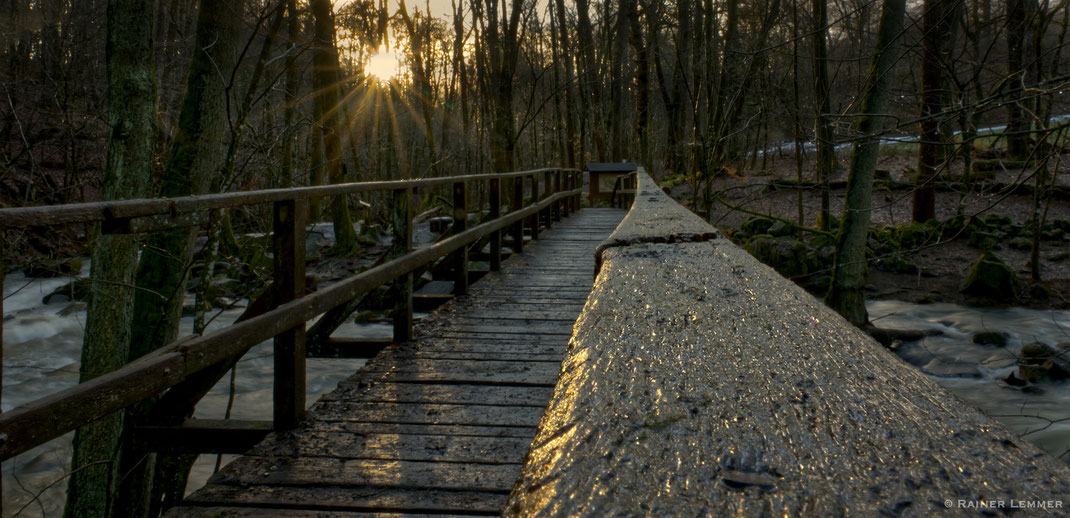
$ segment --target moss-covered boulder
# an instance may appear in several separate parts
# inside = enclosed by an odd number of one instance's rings
[[[992,300],[990,301],[1008,303],[1014,300],[1016,281],[1015,272],[991,252],[986,252],[968,268],[965,278],[960,288],[960,292],[967,295]]]
[[[1070,364],[1059,350],[1045,344],[1037,342],[1023,346],[1019,358],[1019,373],[1020,377],[1031,382],[1048,381],[1059,381],[1070,379]]]
[[[740,230],[751,235],[768,234],[769,229],[774,225],[774,221],[772,219],[761,217],[755,217],[747,220],[740,226]]]
[[[42,303],[47,305],[53,302],[69,302],[73,301],[84,302],[89,302],[92,297],[92,281],[88,278],[78,278],[69,283],[57,288],[42,298]]]
[[[912,222],[903,226],[899,229],[898,236],[899,243],[902,248],[911,249],[919,247],[928,241],[933,232],[932,230],[921,224],[916,222]]]
[[[761,262],[772,267],[783,276],[790,278],[806,275],[809,271],[807,266],[809,251],[808,247],[803,243],[789,238],[775,238],[769,235],[754,237],[744,246],[745,250]]]
[[[1000,347],[1005,347],[1009,338],[1009,333],[998,331],[980,331],[982,332],[975,333],[972,338],[973,343],[983,345],[988,345]]]
[[[1010,242],[1008,245],[1011,249],[1018,250],[1027,250],[1031,249],[1032,243],[1030,240],[1022,238],[1016,239]]]
[[[969,246],[982,250],[994,250],[999,249],[1000,239],[998,236],[992,233],[983,231],[973,231],[969,237]]]

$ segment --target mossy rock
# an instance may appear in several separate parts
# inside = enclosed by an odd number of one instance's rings
[[[80,302],[89,302],[92,298],[92,281],[88,278],[79,278],[57,288],[42,298],[42,303],[47,305],[54,301],[59,302],[75,301]]]
[[[789,278],[803,276],[808,273],[807,260],[809,249],[804,243],[787,238],[776,238],[767,235],[763,236],[757,236],[749,241],[744,247],[747,252],[763,263],[773,268],[782,275]]]
[[[878,260],[876,264],[876,268],[881,271],[893,273],[906,274],[917,274],[920,270],[918,266],[912,263],[907,262],[897,255]]]
[[[1030,298],[1039,301],[1049,300],[1052,296],[1052,292],[1046,285],[1039,283],[1035,283],[1030,286],[1029,291]]]
[[[774,221],[772,219],[761,217],[756,217],[748,219],[740,227],[741,230],[752,235],[763,234],[770,234],[769,229],[774,225]]]
[[[834,231],[838,230],[841,224],[841,220],[834,215],[829,214],[829,218],[828,225],[829,230]],[[819,213],[817,224],[818,222],[818,228],[824,227],[821,215]]]
[[[916,222],[912,222],[902,226],[898,232],[898,237],[899,243],[902,248],[912,249],[920,246],[927,242],[932,234],[932,231],[921,224]]]
[[[835,237],[827,235],[821,234],[816,234],[810,239],[808,243],[811,247],[819,249],[825,247],[831,246],[835,246]]]
[[[940,230],[943,238],[951,238],[964,232],[964,229],[968,227],[970,220],[964,216],[955,216],[943,222],[940,226]]]
[[[1008,246],[1012,249],[1017,250],[1027,250],[1031,249],[1032,243],[1029,239],[1017,239],[1010,242]]]
[[[998,347],[1005,347],[1009,338],[1009,333],[998,331],[983,331],[974,334],[971,341],[976,344],[997,346]]]
[[[988,214],[984,217],[983,222],[991,228],[998,228],[1006,226],[1012,224],[1011,218],[1007,216],[1002,216],[992,213],[994,214]]]
[[[970,266],[960,288],[960,292],[967,295],[1004,303],[1012,301],[1015,295],[1016,278],[1013,270],[992,253],[986,251],[979,259]]]
[[[790,236],[795,233],[795,228],[793,226],[781,221],[776,221],[768,228],[767,232],[776,237]]]
[[[1070,259],[1070,252],[1060,252],[1050,257],[1049,260],[1053,262],[1061,262]]]
[[[970,234],[969,241],[969,246],[982,250],[996,250],[1000,249],[1000,238],[993,233],[981,231],[975,231]]]

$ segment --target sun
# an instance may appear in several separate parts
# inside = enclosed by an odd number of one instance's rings
[[[402,58],[395,50],[386,48],[385,45],[380,45],[378,51],[370,56],[365,67],[365,72],[370,76],[382,83],[387,83],[396,79],[400,76],[402,68]]]

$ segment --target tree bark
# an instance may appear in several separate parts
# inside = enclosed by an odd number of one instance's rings
[[[110,129],[101,195],[103,201],[144,197],[154,163],[156,99],[155,66],[152,58],[154,10],[152,0],[111,0],[108,6],[106,55],[108,83],[108,124]],[[93,295],[89,303],[81,361],[80,383],[119,368],[126,363],[129,351],[134,295],[134,276],[138,253],[137,237],[132,235],[100,235],[97,226],[91,256],[91,275]],[[116,412],[76,431],[65,517],[108,517],[117,479],[117,458],[122,430],[123,412]]]
[[[1006,0],[1008,63],[1009,88],[1015,90],[1024,87],[1027,73],[1024,56],[1030,23],[1030,7],[1033,0]],[[1008,120],[1006,132],[1007,153],[1012,160],[1024,160],[1029,154],[1030,136],[1028,132],[1030,125],[1023,106],[1023,101],[1013,100],[1007,104]],[[1013,94],[1013,98],[1020,96],[1024,93]]]
[[[821,230],[829,230],[830,194],[829,182],[837,163],[834,152],[834,130],[830,116],[831,108],[830,98],[831,94],[827,66],[827,43],[828,31],[827,2],[823,0],[811,0],[814,13],[813,52],[814,75],[816,94],[818,98],[818,111],[815,121],[815,131],[817,142],[817,175],[821,190],[821,204],[818,221]]]
[[[310,0],[310,7],[314,20],[313,83],[315,92],[313,97],[314,117],[322,133],[324,150],[326,157],[327,181],[332,184],[343,183],[342,133],[345,129],[340,117],[341,109],[338,86],[341,77],[338,53],[335,43],[335,30],[330,0]],[[329,208],[335,235],[334,252],[341,254],[347,253],[357,244],[357,236],[353,226],[348,204],[348,196],[338,195],[332,198]]]
[[[902,31],[906,0],[884,0],[875,51],[871,63],[869,77],[856,126],[856,133],[863,136],[854,144],[847,185],[843,221],[837,237],[832,282],[825,303],[860,328],[868,323],[863,290],[866,278],[866,241],[872,206],[872,190],[874,173],[880,144],[876,134],[881,128],[883,115],[892,87],[894,66],[898,58],[898,40]]]
[[[181,112],[170,155],[162,176],[159,197],[176,197],[210,192],[223,164],[225,149],[223,145],[228,128],[228,77],[237,64],[238,43],[243,31],[241,2],[214,1],[200,3],[195,39]],[[188,270],[191,263],[196,227],[160,231],[151,235],[142,253],[138,267],[130,350],[127,360],[132,361],[176,339]],[[121,462],[123,477],[116,515],[133,517],[148,516],[153,506],[150,500],[155,456],[124,447]],[[152,401],[146,401],[134,408],[130,421],[134,421],[152,406]]]
[[[557,20],[557,42],[558,50],[556,54],[563,63],[564,67],[564,80],[566,84],[563,86],[565,98],[564,107],[566,150],[566,162],[569,167],[574,168],[578,167],[577,156],[578,152],[576,122],[577,114],[576,110],[575,91],[576,76],[572,53],[574,49],[570,45],[568,22],[565,12],[564,0],[555,0],[555,5]]]
[[[924,222],[935,217],[935,177],[944,160],[945,148],[940,114],[944,108],[944,101],[949,97],[945,79],[945,67],[949,60],[952,46],[950,36],[958,11],[959,0],[927,0],[923,8],[922,69],[920,141],[918,156],[918,167],[913,194],[912,216],[915,222]]]

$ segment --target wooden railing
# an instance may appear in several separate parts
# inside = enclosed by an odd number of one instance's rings
[[[536,239],[541,226],[578,209],[581,180],[578,170],[542,169],[532,171],[254,191],[165,199],[147,199],[5,209],[0,210],[0,229],[100,222],[102,233],[123,234],[147,232],[196,224],[206,219],[212,210],[273,203],[274,308],[208,334],[184,337],[117,370],[18,407],[0,415],[0,460],[5,460],[106,415],[167,391],[156,407],[165,409],[166,415],[152,415],[140,427],[138,444],[180,452],[240,452],[272,429],[290,429],[302,418],[305,406],[305,323],[318,315],[345,307],[349,302],[382,285],[393,282],[396,305],[393,312],[394,341],[406,341],[412,337],[413,309],[413,272],[449,255],[453,266],[454,294],[465,294],[468,284],[468,245],[489,236],[490,270],[500,268],[503,231],[511,234],[513,252],[522,252],[525,226]],[[379,191],[392,192],[392,224],[395,243],[402,243],[397,257],[310,294],[305,295],[305,230],[309,199]],[[275,338],[273,422],[245,421],[185,420],[192,407],[241,355],[258,343]],[[419,189],[452,185],[454,212],[451,236],[432,245],[413,250],[413,197]],[[467,229],[469,184],[486,183],[488,212],[485,222]],[[503,181],[513,188],[508,212],[502,205]],[[525,204],[525,193],[531,193],[531,202]]]

